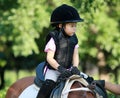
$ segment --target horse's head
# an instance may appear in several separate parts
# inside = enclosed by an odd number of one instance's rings
[[[96,94],[91,90],[89,88],[88,89],[86,85],[86,88],[81,82],[75,81],[77,82],[74,82],[70,89],[71,89],[68,95],[68,98],[96,98]]]

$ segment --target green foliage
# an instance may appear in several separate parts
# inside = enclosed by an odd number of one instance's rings
[[[39,34],[43,29],[44,28],[49,26],[49,23],[46,21],[49,21],[49,15],[47,11],[47,5],[45,6],[44,2],[40,1],[33,1],[29,2],[29,0],[18,0],[19,7],[17,8],[12,8],[9,10],[2,13],[1,21],[2,21],[0,25],[0,33],[5,42],[8,41],[8,42],[12,42],[11,50],[12,50],[14,55],[17,56],[27,56],[31,54],[33,54],[33,52],[38,53],[39,53],[38,46],[36,44],[35,39],[40,37]],[[32,6],[35,5],[34,7]]]
[[[0,59],[0,63],[1,67],[4,67],[6,64],[7,63],[6,60],[4,60]]]
[[[115,0],[106,0],[108,1],[100,0],[94,0],[86,1],[80,0],[82,1],[73,0],[75,5],[81,13],[84,18],[84,26],[83,23],[79,25],[80,29],[76,32],[81,32],[77,34],[79,38],[80,49],[79,50],[81,59],[86,59],[87,61],[86,55],[90,57],[89,59],[93,60],[97,59],[97,54],[101,51],[104,53],[106,61],[106,64],[111,65],[109,66],[113,69],[117,66],[119,66],[120,62],[120,41],[120,32],[119,25],[120,17],[118,9],[120,9],[119,4],[120,4],[119,1]]]
[[[58,6],[64,3],[72,5],[76,8],[80,14],[81,17],[84,18],[84,22],[78,24],[78,29],[77,33],[80,47],[79,46],[80,59],[86,62],[88,59],[92,61],[93,61],[93,63],[97,64],[98,56],[99,52],[101,52],[105,55],[105,59],[106,65],[108,65],[113,69],[120,65],[120,12],[119,14],[120,9],[120,4],[119,0],[64,0],[35,0],[31,1],[27,0],[15,0],[15,2],[14,2],[10,0],[1,0],[0,3],[0,52],[3,52],[6,57],[10,58],[12,54],[15,57],[23,56],[27,57],[27,56],[35,54],[39,54],[42,59],[41,52],[43,47],[39,46],[44,44],[45,38],[45,34],[48,32],[50,16],[53,9]]]

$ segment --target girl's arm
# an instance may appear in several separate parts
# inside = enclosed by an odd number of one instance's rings
[[[57,69],[59,65],[55,59],[54,60],[54,56],[56,48],[55,43],[53,38],[51,38],[48,42],[45,47],[45,50],[44,50],[47,54],[46,59],[49,64],[55,69]]]
[[[48,63],[55,69],[57,69],[59,65],[55,59],[54,60],[54,56],[55,52],[51,50],[48,50],[47,54],[47,58],[46,58]]]
[[[79,63],[79,57],[78,48],[74,48],[73,61],[73,66],[78,67]]]
[[[105,89],[115,94],[116,94],[120,95],[120,85],[118,84],[113,84],[109,82],[105,82]]]

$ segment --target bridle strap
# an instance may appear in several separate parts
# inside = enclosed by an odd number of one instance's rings
[[[81,87],[80,88],[76,88],[68,90],[67,90],[62,93],[63,95],[73,91],[83,91],[92,92],[89,88]]]
[[[88,88],[84,87],[79,87],[81,88],[76,88],[64,91],[62,94],[63,95],[67,94],[73,91],[82,91],[91,92],[95,97],[96,98],[100,98],[98,97],[97,97],[95,92],[92,90]]]

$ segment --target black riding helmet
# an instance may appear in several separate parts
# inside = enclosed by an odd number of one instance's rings
[[[82,17],[81,19],[77,11],[74,7],[64,4],[60,6],[55,9],[52,13],[50,22],[52,25],[62,23],[75,22],[82,22],[83,21]]]

